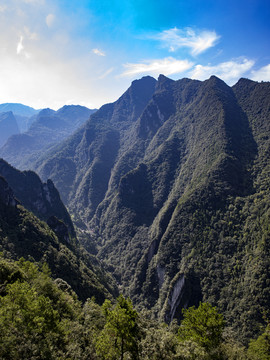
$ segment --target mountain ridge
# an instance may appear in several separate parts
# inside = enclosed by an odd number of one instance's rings
[[[97,255],[116,278],[122,291],[131,298],[139,308],[148,307],[158,316],[167,321],[181,317],[181,308],[197,304],[202,300],[217,306],[224,315],[229,328],[245,343],[257,333],[261,325],[265,325],[264,314],[270,314],[270,287],[266,284],[270,276],[269,251],[269,226],[270,124],[270,83],[259,83],[246,79],[241,79],[232,88],[214,75],[205,81],[182,79],[175,81],[161,75],[158,80],[148,77],[133,82],[128,90],[114,103],[104,105],[73,135],[37,161],[34,166],[44,181],[51,177],[77,223],[88,234],[89,244],[94,242]]]
[[[66,138],[84,123],[95,110],[92,110],[82,106],[76,105],[67,105],[56,111],[48,108],[40,111],[31,117],[31,124],[28,130],[24,133],[11,136],[0,150],[0,156],[4,158],[14,166],[23,170],[31,168],[31,165],[35,160],[39,156],[56,144]]]

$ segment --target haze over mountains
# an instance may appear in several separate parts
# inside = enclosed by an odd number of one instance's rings
[[[12,112],[2,112],[4,113],[0,113],[0,146],[1,146],[5,143],[8,138],[14,134],[18,134],[19,133],[19,129],[17,123],[17,122]]]
[[[69,210],[76,225],[87,235],[84,239],[84,246],[93,252],[117,281],[121,292],[129,296],[139,308],[148,307],[159,317],[169,322],[175,317],[179,318],[183,307],[197,305],[201,299],[217,306],[224,315],[228,326],[244,342],[258,334],[261,325],[265,325],[265,315],[269,317],[270,291],[270,241],[269,217],[270,213],[270,82],[260,83],[242,78],[232,88],[215,76],[205,81],[185,79],[174,81],[162,75],[157,80],[148,76],[133,82],[130,87],[116,102],[105,105],[91,115],[88,121],[72,134],[70,123],[78,119],[78,126],[83,123],[74,115],[75,108],[64,107],[57,112],[46,110],[41,111],[26,134],[12,136],[0,151],[0,156],[22,169],[28,167],[37,172],[43,181],[52,180]]]
[[[28,169],[36,158],[45,151],[70,135],[86,121],[95,110],[91,110],[85,107],[70,105],[69,106],[65,106],[56,111],[49,109],[43,109],[28,119],[28,124],[31,124],[24,133],[18,134],[18,131],[12,133],[10,129],[9,136],[5,137],[4,145],[0,150],[0,156],[4,158],[13,165],[21,169]],[[29,110],[27,106],[25,110]],[[13,110],[16,111],[17,107]]]
[[[0,113],[5,112],[12,112],[16,120],[17,124],[19,128],[19,132],[23,132],[27,131],[31,124],[33,120],[32,116],[36,114],[40,111],[30,107],[22,104],[16,103],[3,103],[5,104],[0,104]]]

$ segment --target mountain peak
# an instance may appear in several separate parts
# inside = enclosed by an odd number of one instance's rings
[[[209,83],[216,84],[225,84],[225,82],[221,79],[218,77],[214,75],[213,75],[207,80],[205,80]]]
[[[128,98],[129,99],[128,101],[132,106],[139,103],[144,103],[143,107],[144,107],[154,93],[157,80],[150,76],[145,76],[140,79],[132,81],[131,85],[125,93],[116,101],[115,106],[119,106],[123,101],[126,102]]]
[[[38,117],[43,116],[50,116],[55,113],[55,111],[49,108],[44,108],[46,109],[43,109],[39,112]]]
[[[157,80],[150,76],[145,76],[140,79],[132,81],[130,88],[133,92],[137,93],[137,92],[141,93],[143,91],[144,93],[146,89],[149,89],[150,91],[154,91],[154,88]]]
[[[133,85],[137,86],[136,85],[140,83],[140,84],[145,83],[145,84],[147,83],[151,83],[156,82],[156,79],[148,75],[146,76],[141,77],[143,78],[133,80],[131,84],[131,86]]]
[[[251,80],[247,78],[240,78],[237,83],[233,86],[234,89],[249,88],[249,87],[254,88],[258,83],[255,81]]]
[[[158,81],[156,85],[156,89],[159,90],[167,89],[169,85],[170,87],[172,83],[175,83],[173,82],[175,81],[167,77],[162,74],[160,74],[158,78]]]

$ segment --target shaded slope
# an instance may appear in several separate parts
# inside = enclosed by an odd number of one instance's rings
[[[4,252],[4,256],[16,259],[22,257],[40,262],[47,262],[50,267],[55,278],[60,278],[66,281],[78,295],[81,300],[85,300],[89,297],[95,296],[96,300],[101,304],[107,298],[117,293],[113,280],[102,270],[100,264],[92,257],[66,242],[64,242],[51,230],[47,224],[41,221],[30,212],[20,205],[14,195],[12,190],[4,178],[0,177],[0,251]]]
[[[105,105],[93,115],[84,127],[57,149],[55,149],[52,156],[48,155],[44,162],[42,160],[37,162],[36,169],[43,179],[50,178],[55,181],[56,186],[61,188],[61,195],[63,199],[77,214],[85,219],[90,219],[99,203],[103,200],[108,187],[112,169],[114,165],[116,158],[120,156],[131,139],[130,132],[133,127],[135,122],[153,94],[156,81],[152,78],[146,77],[139,81],[134,81],[131,86],[127,91],[116,103]]]
[[[22,172],[13,167],[1,158],[0,160],[0,175],[4,177],[12,188],[16,197],[24,207],[35,214],[39,219],[46,221],[52,216],[53,216],[64,222],[68,228],[71,236],[75,237],[74,227],[69,214],[61,200],[58,192],[53,183],[49,180],[43,184],[37,174],[32,171],[26,171]]]

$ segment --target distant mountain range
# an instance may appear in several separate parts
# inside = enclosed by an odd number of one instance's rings
[[[86,107],[71,105],[69,106],[65,106],[57,111],[49,109],[44,109],[38,112],[29,119],[31,126],[26,132],[19,134],[13,131],[13,135],[8,139],[0,150],[0,156],[7,160],[11,164],[21,169],[26,169],[31,168],[32,164],[38,156],[55,144],[57,144],[70,135],[79,127],[84,123],[95,110],[91,110]],[[25,110],[29,110],[27,106]],[[19,109],[21,108],[18,103]],[[14,110],[16,112],[16,106]]]
[[[40,110],[37,110],[33,108],[22,104],[16,103],[3,103],[5,104],[0,104],[0,113],[5,112],[12,112],[17,122],[18,127],[20,133],[27,131],[31,124],[33,120],[31,119],[33,115],[37,114]]]
[[[198,304],[202,299],[216,306],[225,317],[228,331],[245,344],[259,333],[261,326],[265,327],[270,314],[270,83],[241,79],[231,88],[215,76],[205,81],[186,79],[175,81],[161,75],[158,80],[148,76],[133,82],[130,87],[116,102],[102,106],[75,132],[65,139],[60,134],[65,118],[50,110],[42,111],[26,135],[32,138],[33,144],[18,135],[11,138],[1,150],[0,155],[10,162],[23,168],[27,166],[38,173],[43,180],[52,179],[69,210],[75,223],[82,230],[84,247],[93,252],[118,282],[120,291],[129,296],[139,308],[149,308],[159,317],[169,322],[174,318],[181,318],[181,308]],[[54,140],[50,143],[46,142],[49,137]]]

